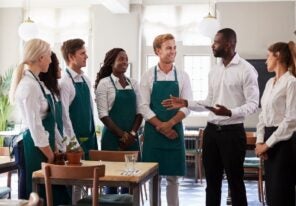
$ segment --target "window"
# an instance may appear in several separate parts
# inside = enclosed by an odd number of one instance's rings
[[[210,67],[211,61],[211,60],[210,56],[196,56],[190,55],[192,56],[187,55],[189,56],[184,56],[184,68],[190,77],[193,95],[193,99],[196,100],[201,100],[206,98],[207,97],[208,89],[208,75]]]
[[[148,55],[146,58],[146,66],[147,64],[146,69],[148,69],[158,64],[158,60],[159,60],[158,56],[154,55]]]

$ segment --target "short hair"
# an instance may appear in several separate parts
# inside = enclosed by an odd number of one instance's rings
[[[156,55],[157,55],[156,50],[157,48],[161,48],[162,43],[168,40],[173,40],[175,39],[173,35],[169,33],[165,34],[163,34],[156,36],[153,42],[153,48]]]
[[[71,39],[64,42],[63,43],[62,47],[61,45],[61,50],[63,57],[67,64],[69,63],[69,59],[68,55],[70,54],[74,55],[76,51],[82,48],[83,48],[83,47],[85,43],[82,39],[76,38],[78,39]]]
[[[218,33],[222,34],[224,39],[228,42],[230,42],[234,43],[234,45],[236,44],[237,40],[236,33],[233,29],[229,28],[225,28],[220,30],[216,33]]]

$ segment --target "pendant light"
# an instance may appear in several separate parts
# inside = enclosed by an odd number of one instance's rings
[[[30,0],[27,0],[26,3],[26,11],[28,16],[26,20],[20,25],[18,29],[18,33],[22,40],[27,41],[38,36],[38,28],[36,24],[32,19],[31,21],[30,14]]]
[[[219,29],[220,28],[220,24],[215,15],[212,15],[210,11],[211,9],[210,0],[209,1],[209,12],[207,16],[203,18],[203,19],[199,25],[199,29],[201,34],[210,38],[213,39],[216,33]],[[215,5],[214,3],[214,5],[214,10],[216,14]]]

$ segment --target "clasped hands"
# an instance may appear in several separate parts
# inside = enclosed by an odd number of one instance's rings
[[[258,143],[256,144],[255,153],[257,157],[260,157],[264,159],[264,160],[268,159],[268,157],[267,153],[266,153],[269,148],[265,143]]]
[[[134,136],[129,133],[125,131],[124,131],[122,136],[121,137],[119,141],[120,141],[120,148],[123,150],[132,145],[133,143],[134,145],[135,140],[135,136]]]
[[[170,139],[176,139],[178,137],[178,133],[172,128],[174,125],[171,121],[166,121],[168,122],[161,122],[160,124],[156,125],[156,130],[165,136]]]

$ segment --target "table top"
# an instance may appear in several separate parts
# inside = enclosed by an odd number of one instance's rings
[[[106,165],[105,176],[100,178],[100,181],[115,181],[113,182],[120,181],[138,183],[142,181],[148,176],[156,172],[158,172],[158,163],[147,163],[139,162],[135,163],[135,172],[131,173],[132,172],[126,172],[125,167],[125,162],[117,162],[97,161],[90,161],[82,160],[82,168],[83,166],[102,165]],[[33,173],[33,179],[36,178],[43,178],[44,176],[42,170],[38,170]]]
[[[29,200],[20,200],[4,199],[0,199],[0,206],[20,206],[27,205],[28,201]]]
[[[21,132],[18,130],[12,130],[10,131],[0,131],[0,136],[11,137],[19,135]]]

